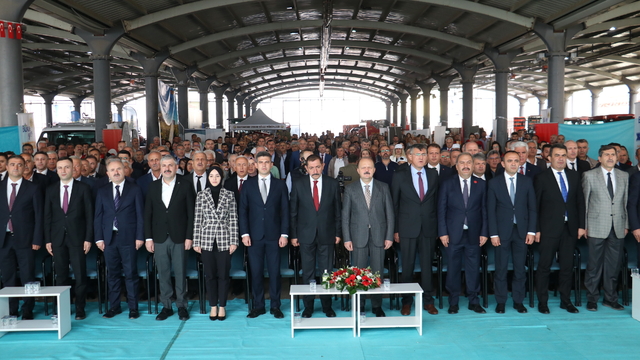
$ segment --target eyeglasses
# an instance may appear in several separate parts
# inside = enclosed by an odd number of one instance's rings
[[[442,155],[441,158],[450,158],[450,156],[448,155]]]
[[[382,150],[379,152],[390,152],[390,150]]]
[[[415,156],[427,156],[427,154],[425,153],[416,153],[411,155]]]

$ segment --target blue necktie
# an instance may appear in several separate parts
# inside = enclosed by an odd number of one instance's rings
[[[565,202],[566,204],[567,200],[568,191],[562,175],[562,172],[558,172],[560,183],[561,190],[564,202]],[[565,209],[565,220],[567,217],[567,212]]]
[[[115,185],[116,193],[114,200],[114,205],[116,212],[119,210],[121,194],[120,193],[120,185]],[[117,217],[118,216],[114,217],[114,226],[117,230],[118,226],[118,222]]]
[[[511,182],[510,185],[510,197],[513,205],[515,206],[515,190],[514,177],[510,177]],[[515,225],[516,221],[515,212],[514,214],[513,222]]]

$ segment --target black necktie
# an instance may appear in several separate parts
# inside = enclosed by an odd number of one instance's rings
[[[197,181],[196,189],[198,193],[202,190],[201,185],[200,179],[203,177],[201,176],[196,175]]]
[[[607,175],[608,176],[607,183],[607,188],[611,199],[615,198],[614,197],[614,194],[612,182],[611,177],[611,172],[608,172]]]

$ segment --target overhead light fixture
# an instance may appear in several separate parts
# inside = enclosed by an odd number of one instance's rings
[[[350,48],[349,47],[345,47],[345,50],[349,50]]]
[[[291,10],[294,8],[291,6],[287,6],[286,10],[287,8],[287,10]]]
[[[613,26],[609,28],[609,31],[615,31],[617,28],[614,26]]]
[[[350,32],[355,33],[357,32],[356,29],[351,29],[353,30]]]
[[[298,35],[298,32],[297,31],[294,31],[290,32],[290,35]]]

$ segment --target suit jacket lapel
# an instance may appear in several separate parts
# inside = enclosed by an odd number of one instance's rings
[[[180,180],[176,178],[175,180],[176,182],[170,198],[169,208],[170,208],[172,203],[173,205],[174,199],[176,197],[179,190],[180,184]],[[164,202],[163,203],[164,205]]]
[[[618,171],[614,171],[614,173],[616,181],[616,186],[614,195],[614,199],[618,198],[618,196],[622,196],[624,192],[624,188],[622,186],[623,182],[623,178],[620,172]]]

